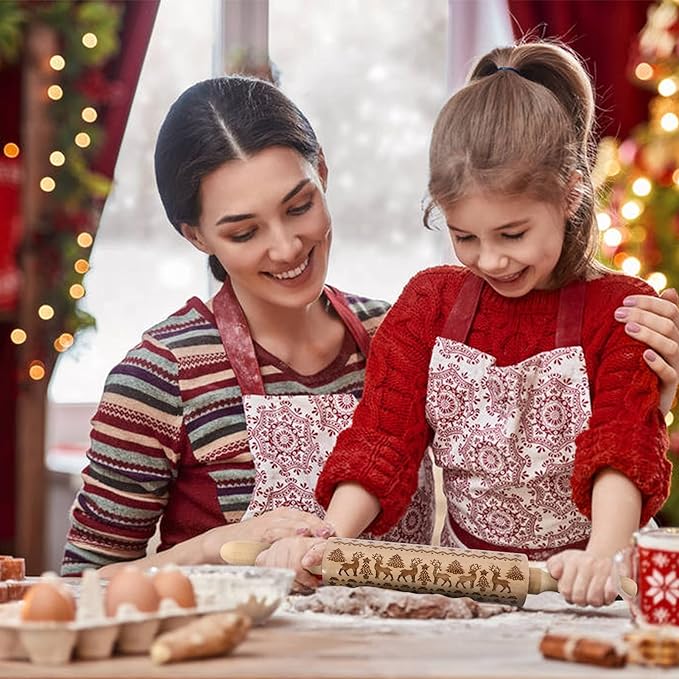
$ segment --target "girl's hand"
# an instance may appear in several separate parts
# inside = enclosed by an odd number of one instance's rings
[[[302,536],[284,538],[273,543],[270,548],[259,554],[254,565],[268,567],[281,567],[295,570],[295,583],[299,589],[315,589],[320,582],[320,577],[309,572],[302,564],[303,562],[307,568],[321,563],[326,540],[322,538]]]
[[[558,580],[558,590],[569,603],[580,605],[600,606],[611,603],[616,597],[617,593],[613,578],[613,560],[609,557],[600,557],[583,550],[567,550],[547,559],[547,568],[551,576]]]
[[[670,288],[663,291],[660,299],[651,296],[635,295],[625,298],[623,305],[614,311],[616,320],[625,324],[625,331],[631,336],[648,345],[649,349],[644,352],[644,359],[649,367],[657,374],[661,382],[660,386],[661,392],[660,409],[665,415],[671,408],[679,381],[679,296],[676,290]]]

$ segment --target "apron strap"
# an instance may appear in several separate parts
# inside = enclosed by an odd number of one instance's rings
[[[241,394],[265,395],[265,390],[249,327],[241,307],[233,291],[228,276],[213,301],[214,314],[219,332],[226,354],[241,390]]]
[[[371,342],[371,338],[360,320],[350,307],[343,293],[336,289],[326,285],[324,289],[326,295],[335,310],[349,331],[363,355],[367,359]]]
[[[469,272],[462,284],[456,299],[439,336],[466,344],[467,339],[478,305],[484,282],[481,278]]]
[[[228,276],[213,301],[214,314],[219,332],[226,354],[241,390],[241,394],[265,395],[265,390],[253,342],[247,320],[229,282]],[[351,309],[342,293],[326,285],[324,291],[335,310],[353,337],[362,353],[367,359],[371,338],[358,317]]]
[[[581,346],[581,334],[585,299],[586,295],[586,286],[584,281],[577,281],[561,289],[555,342],[556,347]]]

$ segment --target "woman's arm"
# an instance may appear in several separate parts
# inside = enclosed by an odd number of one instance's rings
[[[292,508],[279,508],[248,520],[216,527],[163,551],[136,560],[132,562],[128,561],[108,565],[100,569],[102,576],[107,577],[120,568],[131,563],[141,568],[158,567],[171,564],[178,565],[217,564],[223,563],[220,554],[220,548],[225,542],[242,540],[273,543],[280,539],[297,535],[301,533],[320,533],[324,529],[329,530],[328,524],[315,515]]]
[[[632,295],[624,299],[622,306],[615,310],[615,319],[624,324],[626,333],[650,347],[644,352],[643,357],[648,366],[654,371],[660,380],[660,410],[665,415],[672,406],[679,383],[679,296],[675,290],[671,288],[664,290],[660,298],[648,295]]]

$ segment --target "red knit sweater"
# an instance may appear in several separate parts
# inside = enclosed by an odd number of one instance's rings
[[[472,273],[458,267],[444,266],[415,275],[385,319],[372,344],[367,367],[365,390],[350,428],[341,434],[318,482],[317,497],[326,507],[337,484],[355,480],[380,500],[382,510],[369,529],[378,535],[386,531],[399,519],[416,487],[418,466],[433,434],[424,416],[428,369],[435,340],[441,331],[464,278]],[[576,506],[589,518],[593,477],[604,467],[613,467],[628,476],[638,487],[643,497],[642,525],[661,507],[668,494],[671,466],[666,458],[667,434],[663,418],[658,408],[659,396],[657,378],[641,359],[645,347],[625,333],[622,325],[614,320],[614,311],[629,294],[654,294],[643,281],[612,273],[587,283],[582,334],[582,345],[586,360],[592,406],[589,428],[578,436],[571,485]],[[559,291],[536,290],[520,298],[506,298],[485,285],[467,342],[473,347],[496,357],[498,366],[516,364],[538,353],[554,349]]]

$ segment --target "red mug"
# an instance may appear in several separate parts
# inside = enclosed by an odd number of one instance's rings
[[[645,529],[634,534],[631,546],[618,552],[614,559],[619,593],[629,604],[632,618],[637,625],[668,626],[679,627],[679,528],[659,528]],[[633,597],[620,586],[621,577],[630,577],[637,585],[637,592]]]

